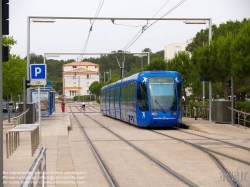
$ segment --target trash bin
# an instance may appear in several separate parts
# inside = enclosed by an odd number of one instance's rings
[[[231,110],[227,107],[231,107],[231,101],[225,100],[219,101],[219,100],[217,101],[213,101],[212,104],[212,121],[214,121],[218,123],[231,123]]]
[[[193,108],[194,112],[194,116],[195,120],[197,120],[198,112],[197,108],[198,109],[195,105]]]

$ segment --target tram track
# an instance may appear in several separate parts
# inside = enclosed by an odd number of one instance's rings
[[[121,140],[129,145],[146,157],[155,163],[166,171],[171,174],[176,178],[188,186],[196,187],[199,186],[182,175],[172,169],[168,166],[164,164],[159,160],[152,156],[129,141],[124,138],[105,126],[101,123],[96,120],[90,116],[84,111],[85,112],[82,112],[84,115],[92,120],[106,130],[117,137]],[[83,128],[80,121],[77,118],[74,114],[71,109],[71,106],[69,106],[72,113],[77,122],[79,127],[87,140],[91,148],[91,149],[98,161],[98,162],[103,170],[108,182],[112,185],[110,186],[119,186],[111,174],[108,172],[109,170],[107,166],[105,166],[105,164],[100,158],[100,156],[97,151],[94,147]],[[80,111],[80,107],[74,106],[75,107]],[[88,108],[89,110],[89,107],[85,107]]]
[[[90,148],[102,170],[110,186],[115,187],[119,186],[117,185],[116,185],[115,181],[114,181],[112,176],[108,171],[108,170],[97,151],[93,145],[85,131],[80,122],[75,115],[74,112],[72,112],[71,106],[69,106],[70,110],[74,117],[77,122],[77,124],[82,133],[87,141]],[[79,111],[81,110],[79,109],[78,109]]]
[[[245,161],[234,158],[224,154],[219,153],[209,149],[205,148],[194,143],[191,143],[187,141],[162,133],[152,130],[151,131],[153,132],[178,141],[182,142],[195,148],[207,154],[215,163],[221,171],[225,176],[232,186],[239,187],[241,186],[234,177],[230,173],[223,164],[217,157],[210,153],[211,152],[215,153],[228,158],[242,163],[250,166],[250,163]]]
[[[196,134],[193,133],[180,130],[178,130],[179,132],[189,134],[200,137],[205,138],[211,140],[217,141],[231,146],[245,150],[250,152],[250,148],[249,147],[241,146],[242,145],[235,144],[221,140],[218,139],[205,136]]]
[[[246,161],[229,156],[209,149],[201,146],[194,143],[191,143],[187,141],[177,138],[152,130],[151,131],[153,132],[173,139],[182,142],[195,148],[203,152],[208,155],[211,159],[217,166],[224,175],[231,186],[241,186],[239,182],[234,178],[219,159],[214,155],[212,154],[217,154],[233,160],[247,165],[250,166],[250,163]],[[173,170],[168,166],[167,166],[160,161],[158,160],[154,157],[150,155],[146,152],[133,144],[129,141],[125,139],[93,118],[87,114],[89,112],[83,112],[83,114],[114,135],[128,144],[148,158],[169,172],[174,176],[186,184],[190,186],[198,186]],[[187,132],[179,131],[180,132],[189,134],[200,137],[205,138],[209,140],[219,141],[219,142],[228,144],[228,145],[239,148],[244,150],[249,151],[249,148],[235,144],[227,142],[217,139],[191,133]],[[87,107],[89,111],[90,110],[95,111],[89,107]]]
[[[250,166],[250,162],[240,159],[224,154],[217,151],[212,150],[208,148],[201,146],[195,143],[191,143],[182,139],[177,138],[172,136],[161,133],[160,134],[162,135],[171,138],[175,139],[184,143],[193,144],[198,147],[201,147],[203,149],[213,153],[227,158],[233,160],[247,165]],[[224,143],[233,147],[241,149],[241,150],[250,151],[250,149],[247,147],[246,147],[239,145],[231,143],[221,140],[215,138],[211,138],[206,136],[198,135],[193,133],[187,132],[180,130],[177,131],[180,132],[184,133],[189,134],[200,137],[205,138],[208,140],[219,141],[217,142]],[[159,134],[160,133],[156,131],[152,131],[154,132]]]

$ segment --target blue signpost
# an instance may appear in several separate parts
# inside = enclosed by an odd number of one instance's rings
[[[42,140],[41,139],[41,100],[40,85],[46,85],[46,64],[31,64],[30,67],[30,84],[33,85],[38,85],[38,99],[37,103],[38,101],[39,123],[39,145],[41,151]],[[46,104],[47,106],[47,103]]]

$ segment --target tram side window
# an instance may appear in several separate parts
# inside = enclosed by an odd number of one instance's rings
[[[148,110],[148,99],[147,92],[147,88],[145,83],[138,83],[137,99],[138,105],[141,111],[142,110]]]
[[[129,97],[128,99],[129,95],[129,89],[127,84],[125,87],[125,109],[128,110],[128,105]]]
[[[115,97],[115,107],[118,108],[119,106],[120,90],[120,87],[118,87],[116,88]]]
[[[113,109],[114,99],[114,88],[111,88],[110,91],[110,109]]]

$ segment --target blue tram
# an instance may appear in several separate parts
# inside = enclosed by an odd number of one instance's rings
[[[142,127],[166,127],[175,126],[181,123],[182,114],[181,111],[181,90],[182,81],[179,73],[174,71],[143,71],[103,87],[101,90],[100,101],[100,108],[102,114],[125,121],[134,125]]]

